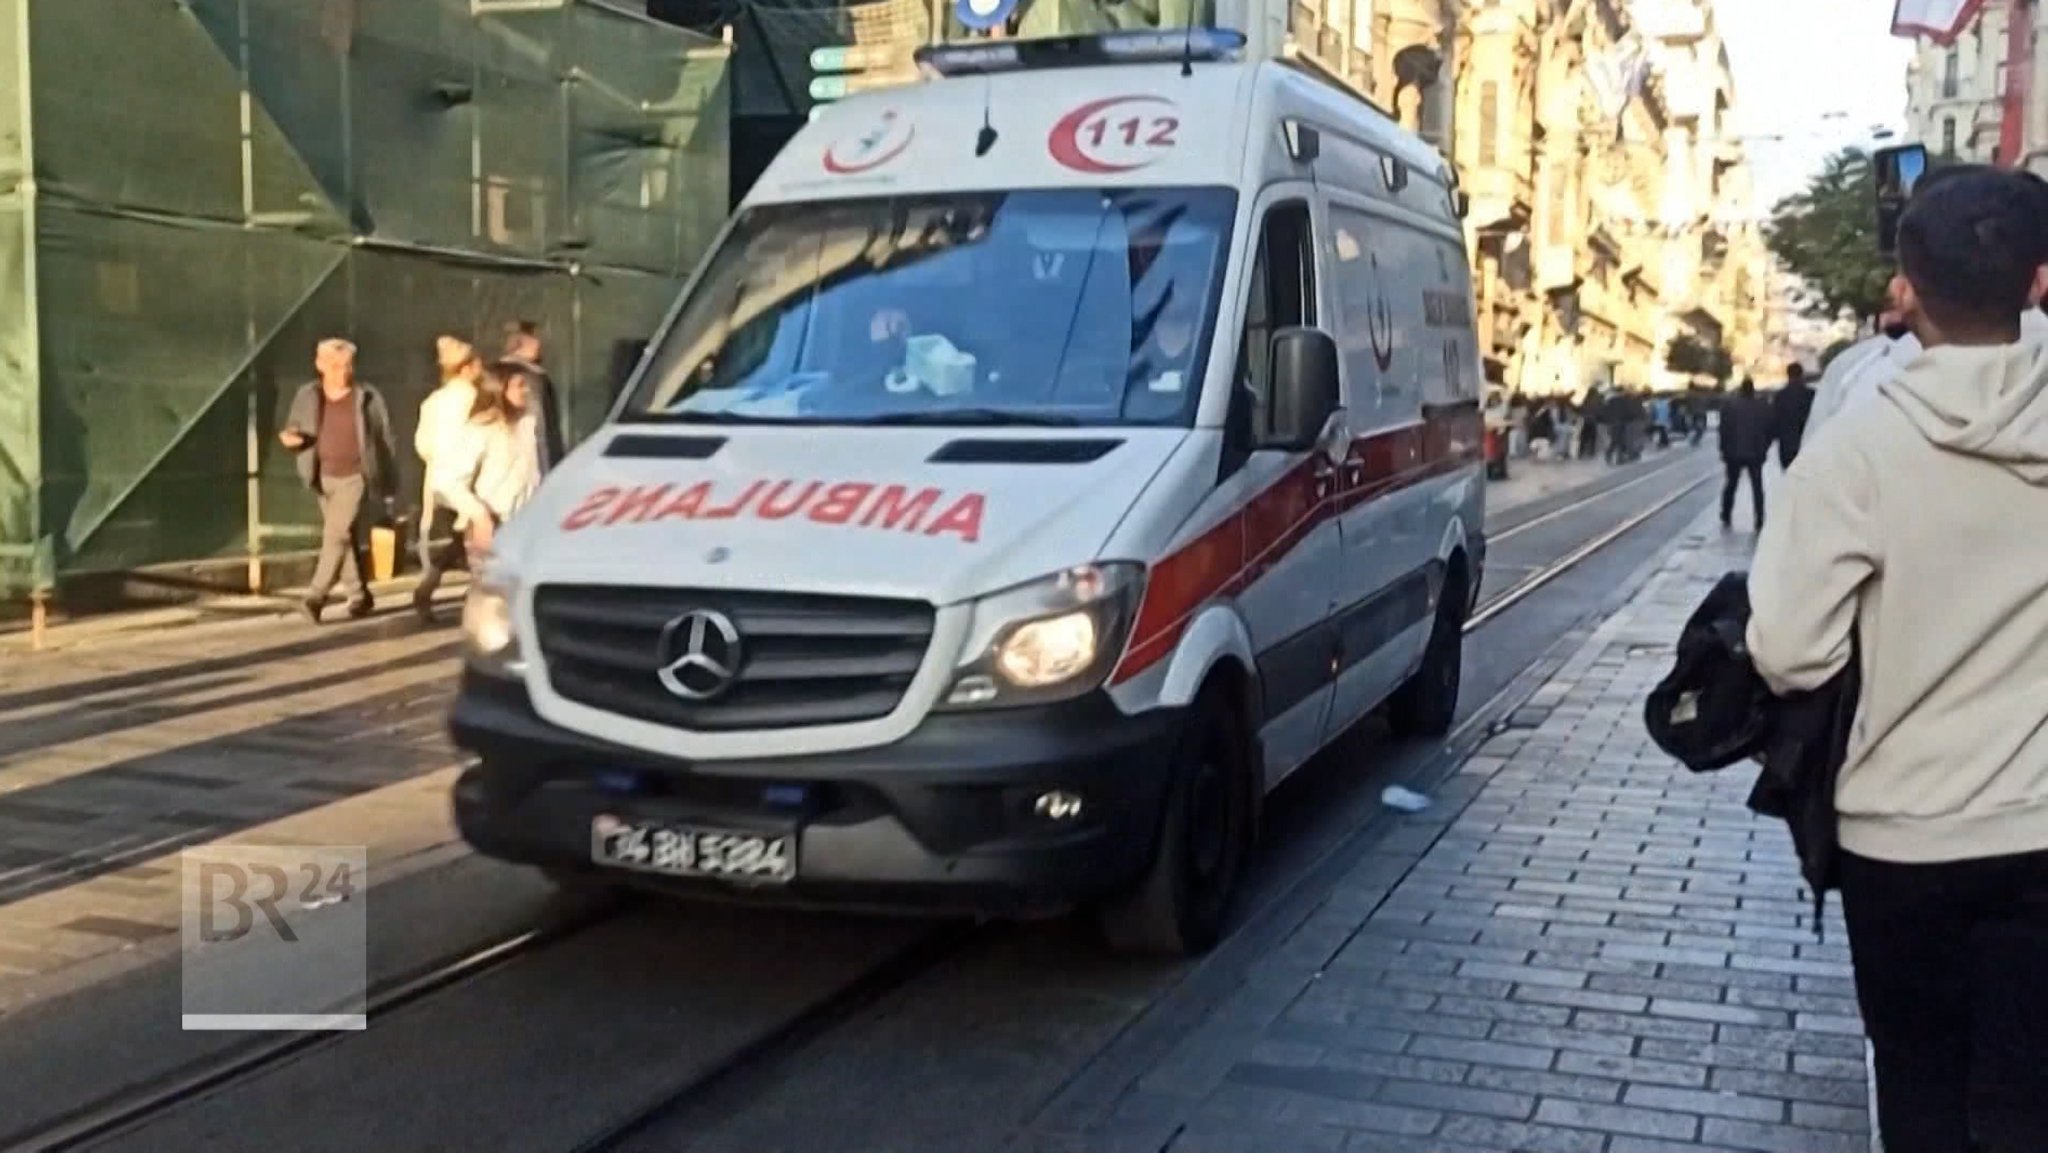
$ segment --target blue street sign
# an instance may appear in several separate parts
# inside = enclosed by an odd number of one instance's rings
[[[962,25],[972,30],[983,31],[1001,26],[1011,17],[1018,5],[1018,0],[955,0],[955,15]]]

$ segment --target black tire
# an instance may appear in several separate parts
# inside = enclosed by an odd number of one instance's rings
[[[1462,676],[1463,629],[1467,608],[1468,589],[1462,570],[1454,569],[1442,592],[1421,666],[1394,694],[1388,703],[1387,718],[1392,731],[1403,737],[1440,737],[1449,733],[1454,724]]]
[[[1110,950],[1127,956],[1188,957],[1208,952],[1223,936],[1250,843],[1253,776],[1241,716],[1226,694],[1212,685],[1203,691],[1175,749],[1170,767],[1170,784],[1153,860],[1132,891],[1097,908],[1097,920]]]

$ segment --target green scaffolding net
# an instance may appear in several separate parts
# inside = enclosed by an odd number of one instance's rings
[[[418,404],[434,383],[433,338],[455,332],[491,351],[505,322],[538,322],[574,436],[593,428],[728,207],[729,47],[615,4],[576,0],[0,0],[0,596],[51,587],[69,576],[299,552],[316,539],[314,508],[273,433],[322,336],[347,335],[360,346],[359,373],[386,393],[409,466],[400,497],[420,487],[409,447]]]

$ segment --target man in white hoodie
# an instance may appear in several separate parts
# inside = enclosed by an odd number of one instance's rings
[[[1789,470],[1752,565],[1748,643],[1757,669],[1778,693],[1818,689],[1843,667],[1860,643],[1861,696],[1836,794],[1842,850],[1841,887],[1860,1004],[1876,1056],[1879,1120],[1887,1153],[2015,1153],[2048,1150],[2048,562],[2048,350],[2021,339],[2020,311],[2048,285],[2048,236],[2031,189],[2011,173],[1975,172],[1923,187],[1901,222],[1898,300],[1923,349],[1867,398],[1845,407]]]
[[[1921,353],[1921,344],[1893,301],[1880,316],[1878,333],[1851,346],[1831,361],[1816,389],[1813,405],[1805,427],[1808,438],[1845,408],[1877,393],[1878,384],[1899,374],[1905,364]],[[2021,318],[2021,340],[2038,345],[2048,345],[2048,316],[2041,313],[2039,298],[2031,299]],[[1952,165],[1937,169],[1921,180],[1922,193],[1944,181],[1974,172],[1997,171],[1985,165]],[[2048,210],[2048,187],[2030,173],[2025,176]]]

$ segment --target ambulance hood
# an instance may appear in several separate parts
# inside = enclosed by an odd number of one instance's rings
[[[525,584],[593,583],[851,593],[956,603],[1094,559],[1124,514],[1188,433],[1180,428],[1111,428],[1049,432],[1026,428],[855,428],[823,426],[669,427],[611,426],[564,461],[504,534],[504,557]]]

